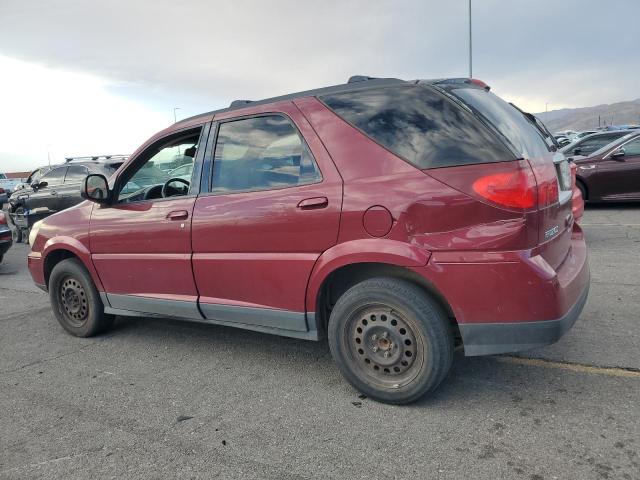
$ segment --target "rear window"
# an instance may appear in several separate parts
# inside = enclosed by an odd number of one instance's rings
[[[430,87],[420,85],[376,88],[333,94],[318,97],[335,113],[378,143],[418,168],[422,169],[513,160],[514,156],[504,144],[480,122],[462,108]]]
[[[447,88],[447,90],[468,106],[492,125],[507,139],[520,156],[527,158],[535,158],[549,154],[548,146],[536,128],[527,119],[523,114],[511,105],[494,94],[481,88],[466,88]]]

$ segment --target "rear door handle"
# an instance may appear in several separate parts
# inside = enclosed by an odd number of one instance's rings
[[[315,198],[310,198],[302,200],[298,203],[297,208],[302,210],[317,209],[326,208],[328,205],[328,199],[325,197],[313,197]]]
[[[173,211],[168,213],[166,217],[167,219],[172,220],[178,221],[179,220],[186,220],[188,217],[188,212],[185,210],[180,210],[176,211]]]

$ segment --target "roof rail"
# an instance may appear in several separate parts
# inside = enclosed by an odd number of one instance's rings
[[[108,155],[85,156],[73,157],[65,157],[65,162],[67,163],[75,161],[97,161],[101,159],[107,160],[114,159],[126,159],[130,155],[122,154],[112,154]]]
[[[235,100],[231,102],[229,108],[232,108],[242,106],[253,102],[250,100]]]
[[[347,82],[348,84],[378,79],[379,78],[362,75],[354,75],[349,78]]]

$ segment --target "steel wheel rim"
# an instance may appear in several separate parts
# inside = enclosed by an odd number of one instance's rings
[[[345,347],[356,368],[367,380],[378,388],[393,389],[401,388],[411,383],[421,371],[425,358],[420,335],[415,325],[394,309],[385,305],[369,305],[354,311],[346,325]]]
[[[61,285],[59,294],[60,298],[61,311],[67,321],[75,327],[81,327],[87,320],[89,310],[87,296],[83,286],[75,278],[69,277],[64,279]]]

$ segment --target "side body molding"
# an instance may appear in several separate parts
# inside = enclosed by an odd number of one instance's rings
[[[404,242],[388,239],[370,238],[372,239],[358,239],[339,244],[325,251],[318,259],[312,271],[307,288],[306,301],[305,305],[308,312],[315,312],[318,294],[321,287],[326,278],[333,272],[343,266],[360,263],[376,263],[392,265],[402,267],[421,267],[426,265],[432,253],[422,248]]]

